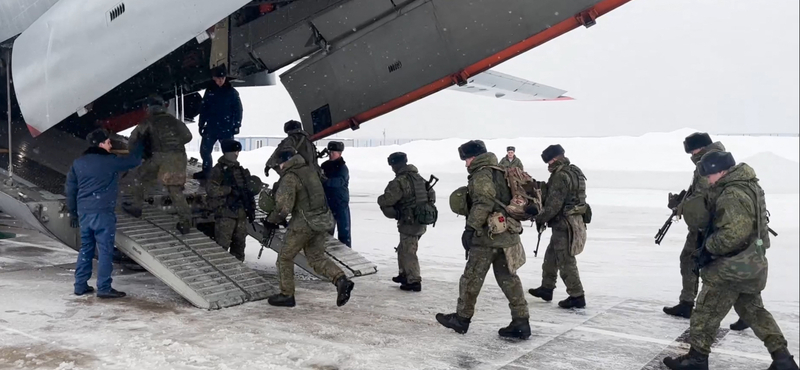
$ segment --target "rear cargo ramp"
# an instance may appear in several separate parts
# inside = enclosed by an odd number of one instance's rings
[[[156,207],[144,205],[142,218],[135,218],[122,211],[117,212],[118,219],[116,241],[117,247],[197,307],[209,309],[217,309],[263,299],[268,296],[271,288],[265,279],[236,259],[214,241],[195,229],[187,235],[180,235],[175,229],[177,217],[167,213]]]

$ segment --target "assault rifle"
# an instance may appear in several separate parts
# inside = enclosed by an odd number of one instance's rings
[[[671,214],[664,224],[658,231],[654,238],[655,238],[655,244],[660,245],[660,244],[671,226],[676,220],[677,212],[677,208],[679,204],[683,201],[687,194],[687,190],[683,190],[678,194],[674,196],[671,192],[669,195],[669,205],[672,210]]]
[[[698,246],[694,256],[695,264],[694,273],[699,276],[700,270],[711,263],[714,259],[713,255],[706,250],[706,243],[713,231],[714,219],[714,215],[711,214],[707,225],[703,233],[699,235],[697,240]]]
[[[277,229],[272,229],[264,227],[265,233],[262,237],[261,244],[261,248],[256,259],[260,259],[265,247],[270,248],[275,235]],[[262,224],[266,223],[268,215],[262,220]]]
[[[534,257],[537,257],[542,235],[545,230],[546,230],[546,226],[544,225],[537,225],[537,232],[538,232],[536,249],[534,251]]]
[[[426,190],[429,191],[437,184],[439,180],[436,176],[432,175],[430,175],[430,177],[428,181],[426,181],[425,186],[426,186]]]
[[[324,148],[324,149],[316,154],[317,155],[317,159],[321,159],[325,157],[329,154],[329,152],[327,148]]]

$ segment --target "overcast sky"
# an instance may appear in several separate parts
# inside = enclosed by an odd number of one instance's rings
[[[595,136],[632,135],[690,127],[715,133],[798,133],[800,123],[800,2],[796,0],[634,0],[599,19],[595,27],[577,29],[496,67],[498,71],[566,90],[576,101],[540,102],[513,102],[450,91],[444,91],[364,124],[360,130],[343,132],[342,137],[379,138],[385,128],[387,138],[444,138],[453,136],[491,138],[534,136]],[[245,109],[244,135],[282,135],[282,122],[298,116],[285,89],[279,86],[240,89]]]

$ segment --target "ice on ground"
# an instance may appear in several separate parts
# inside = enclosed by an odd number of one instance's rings
[[[218,311],[202,311],[191,306],[150,274],[116,270],[114,286],[131,294],[127,299],[111,302],[71,295],[75,252],[62,252],[73,259],[53,258],[50,267],[42,265],[43,257],[26,255],[26,246],[0,240],[0,268],[6,259],[19,261],[14,269],[0,269],[0,368],[54,369],[58,368],[103,369],[437,369],[661,369],[660,360],[665,356],[686,352],[688,320],[667,317],[660,307],[677,303],[680,287],[678,259],[687,233],[682,222],[674,225],[660,247],[653,244],[653,235],[670,213],[665,207],[667,191],[676,191],[689,184],[692,166],[679,144],[686,132],[645,136],[646,143],[639,145],[636,140],[615,143],[620,150],[584,156],[605,139],[563,139],[568,155],[580,166],[588,169],[589,202],[593,205],[594,219],[588,230],[588,243],[578,262],[589,305],[585,310],[562,310],[527,294],[534,336],[525,343],[498,339],[496,331],[510,321],[507,303],[492,274],[488,273],[469,332],[461,336],[436,324],[434,314],[455,311],[459,280],[465,261],[459,238],[465,221],[449,212],[446,199],[451,190],[466,183],[466,173],[454,150],[463,140],[420,142],[392,148],[348,148],[343,154],[350,167],[353,247],[378,266],[378,274],[357,278],[352,300],[344,307],[335,307],[335,288],[296,269],[298,307],[290,309],[270,307],[264,300]],[[422,293],[401,292],[389,279],[397,273],[395,247],[399,240],[394,222],[383,217],[374,200],[393,176],[384,159],[390,152],[404,150],[425,175],[433,173],[443,179],[437,187],[441,220],[420,239],[419,255],[423,280]],[[769,249],[770,277],[762,298],[786,335],[791,353],[800,354],[800,195],[796,192],[768,192],[766,201],[772,214],[771,224],[780,234]],[[751,330],[730,333],[726,326],[737,319],[732,311],[724,321],[711,357],[711,368],[739,370],[766,369],[769,365],[769,355]],[[759,176],[782,173],[770,165],[780,160],[797,161],[798,138],[763,142],[761,138],[741,141],[741,147],[760,147],[736,156],[762,162]],[[544,234],[538,257],[533,257],[537,233],[528,226],[522,236],[528,262],[518,272],[526,290],[540,285],[541,263],[550,232]],[[489,140],[490,149],[501,151],[508,145],[515,145],[527,168],[544,179],[544,167],[537,154],[550,139]],[[277,285],[274,253],[269,251],[257,260],[259,243],[249,239],[246,263]],[[667,166],[649,173],[667,176],[641,176],[633,187],[627,180],[643,162],[639,155],[650,154]],[[270,149],[242,153],[241,160],[252,172],[261,175]],[[559,280],[554,301],[567,297]],[[661,154],[668,137],[677,148]],[[675,188],[660,182],[669,175],[674,178]],[[25,243],[48,245],[32,235]],[[611,174],[605,181],[598,173],[617,174],[615,187]],[[737,141],[722,138],[726,145],[736,147]],[[797,186],[798,178],[782,179]],[[615,167],[630,159],[630,166]]]

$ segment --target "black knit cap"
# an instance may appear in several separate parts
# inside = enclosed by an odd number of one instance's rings
[[[557,157],[565,154],[564,148],[559,144],[558,144],[548,146],[542,153],[541,156],[544,162],[544,163],[548,163],[553,159]]]
[[[511,151],[515,152],[515,147],[513,146],[508,146],[506,150],[507,151]]]
[[[390,154],[388,158],[387,159],[388,164],[391,166],[406,165],[407,163],[407,157],[406,153],[400,152],[396,152],[391,154]]]
[[[465,160],[472,157],[476,157],[482,154],[488,153],[486,147],[483,141],[479,140],[471,140],[461,145],[458,149],[459,155],[461,160]]]
[[[327,144],[327,149],[330,151],[343,152],[345,148],[344,143],[339,141],[332,141]]]
[[[695,150],[700,149],[712,144],[712,141],[710,137],[707,133],[696,132],[686,137],[683,143],[684,147],[686,153],[690,153]]]
[[[225,139],[220,142],[221,149],[223,153],[233,152],[237,152],[242,150],[242,146],[240,142],[236,140],[232,139]]]
[[[287,121],[284,125],[284,131],[285,133],[289,133],[290,131],[297,130],[302,128],[302,124],[298,121],[294,120],[289,120],[291,121]]]
[[[98,146],[99,144],[104,142],[110,138],[108,132],[104,129],[97,129],[88,134],[86,139],[90,144],[92,146]]]
[[[699,164],[699,174],[702,176],[707,176],[721,172],[729,169],[736,165],[736,161],[730,152],[711,152],[703,156]]]
[[[225,65],[220,65],[211,70],[212,77],[222,78],[223,77],[227,77],[227,70]]]

